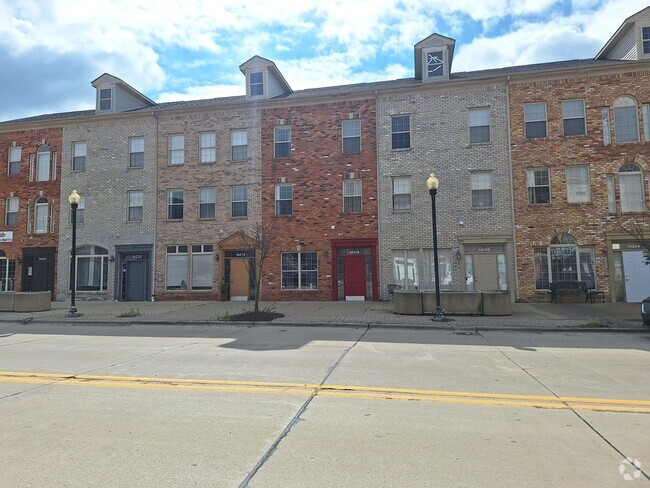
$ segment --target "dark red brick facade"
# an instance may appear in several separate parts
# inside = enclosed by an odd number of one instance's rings
[[[548,292],[536,289],[534,249],[548,247],[553,237],[564,233],[572,235],[577,241],[578,246],[594,246],[596,286],[605,293],[606,300],[615,301],[614,291],[612,243],[634,240],[618,225],[638,221],[648,214],[648,174],[650,170],[650,144],[644,137],[643,104],[650,104],[650,72],[641,70],[637,65],[626,68],[611,68],[607,71],[574,71],[570,74],[512,81],[509,87],[510,99],[511,148],[514,194],[514,210],[519,299],[523,301],[549,301]],[[623,164],[633,161],[642,168],[646,212],[621,214],[620,193],[617,176]],[[637,102],[639,142],[617,143],[614,116],[614,101],[621,96],[632,96]],[[566,167],[573,165],[588,165],[591,200],[584,203],[567,203],[567,188]],[[587,135],[563,136],[562,100],[585,100],[586,124]],[[528,204],[527,169],[548,168],[550,172],[551,204]],[[525,139],[524,103],[545,102],[547,110],[547,138]],[[616,182],[616,213],[608,210],[607,174]],[[606,146],[604,138],[603,109],[609,109],[610,144]],[[570,299],[585,301],[583,296],[575,296]]]
[[[377,213],[376,111],[374,98],[308,105],[263,109],[261,133],[262,147],[262,222],[276,219],[276,233],[270,254],[264,266],[262,285],[262,300],[331,300],[344,299],[339,294],[339,280],[343,288],[343,265],[337,269],[337,254],[367,253],[366,264],[368,275],[372,274],[371,284],[366,286],[366,297],[378,298],[377,253],[378,222]],[[304,252],[316,252],[318,261],[318,282],[316,288],[303,290],[282,288],[282,252]],[[360,120],[361,151],[354,154],[342,154],[342,122],[348,120]],[[343,185],[345,179],[360,179],[362,188],[361,212],[344,213]],[[281,183],[291,184],[293,192],[293,213],[286,216],[275,216],[275,185]],[[291,146],[290,157],[274,158],[274,130],[276,126],[291,126]]]

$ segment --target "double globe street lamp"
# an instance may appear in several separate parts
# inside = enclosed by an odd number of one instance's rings
[[[437,237],[436,208],[436,196],[439,186],[439,181],[432,172],[426,182],[427,187],[431,196],[432,212],[433,241],[434,255],[435,286],[436,296],[436,310],[432,319],[433,320],[444,320],[444,311],[441,306],[438,256]]]
[[[76,281],[76,238],[77,216],[77,211],[81,198],[77,191],[73,190],[68,198],[71,208],[72,232],[71,266],[70,273],[71,295],[71,304],[69,310],[66,315],[68,317],[79,317],[80,315],[77,310],[75,303]]]

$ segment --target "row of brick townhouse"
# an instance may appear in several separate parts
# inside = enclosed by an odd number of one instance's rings
[[[91,83],[96,91],[95,110],[46,115],[0,123],[0,149],[5,167],[0,176],[0,290],[51,290],[54,298],[66,299],[70,288],[71,215],[66,197],[75,188],[82,198],[77,215],[77,297],[116,300],[254,298],[255,286],[248,272],[255,262],[248,237],[269,223],[274,230],[260,291],[263,300],[385,300],[390,283],[410,290],[435,288],[431,225],[431,202],[425,183],[430,171],[442,182],[437,196],[440,284],[443,291],[511,290],[515,300],[547,301],[550,282],[583,281],[612,301],[637,301],[650,293],[650,267],[644,265],[643,245],[623,228],[648,228],[650,124],[650,12],[649,7],[627,19],[595,58],[461,73],[451,71],[456,41],[434,33],[414,46],[414,76],[408,79],[294,91],[273,62],[256,55],[239,67],[247,83],[243,96],[157,104],[114,75],[104,74]]]

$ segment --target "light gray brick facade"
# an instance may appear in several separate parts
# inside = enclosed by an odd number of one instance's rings
[[[66,299],[69,295],[69,272],[72,233],[71,214],[68,196],[74,188],[84,199],[84,222],[77,225],[77,248],[84,246],[95,246],[108,250],[108,264],[105,291],[82,291],[77,287],[77,299],[125,299],[121,296],[124,264],[118,251],[130,248],[144,250],[148,261],[146,272],[149,285],[145,298],[151,297],[152,252],[155,230],[156,126],[156,119],[150,115],[110,117],[98,116],[63,128],[63,147],[61,161],[61,189],[60,236],[58,269],[59,299]],[[143,191],[142,221],[132,222],[127,221],[128,191]],[[129,167],[129,139],[133,137],[144,137],[144,163],[142,167]],[[86,162],[84,171],[73,171],[73,143],[86,143]]]
[[[448,82],[437,86],[429,85],[407,91],[379,92],[377,115],[378,172],[380,203],[379,216],[381,296],[386,299],[388,283],[397,283],[394,258],[401,259],[398,250],[411,250],[417,262],[417,279],[399,283],[412,288],[430,288],[434,286],[432,280],[426,281],[424,252],[433,248],[431,198],[426,186],[427,177],[433,172],[440,181],[436,202],[439,251],[450,256],[451,282],[445,285],[442,266],[440,271],[442,288],[462,291],[470,288],[473,281],[471,270],[466,270],[466,250],[472,253],[488,252],[494,254],[495,245],[505,253],[507,289],[515,290],[512,205],[508,137],[507,94],[505,84],[493,81],[485,84],[463,85]],[[471,173],[475,171],[490,171],[492,175],[492,206],[472,208]],[[490,108],[490,142],[470,144],[469,112],[473,108]],[[410,149],[392,149],[391,133],[391,118],[396,115],[410,115]],[[392,185],[393,177],[411,177],[411,210],[393,210]]]

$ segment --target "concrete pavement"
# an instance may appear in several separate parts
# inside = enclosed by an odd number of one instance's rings
[[[641,321],[639,304],[627,303],[559,303],[514,303],[512,316],[494,317],[449,315],[447,321],[433,322],[429,316],[394,315],[392,302],[325,302],[287,301],[283,302],[261,302],[260,308],[280,312],[286,316],[273,320],[273,325],[306,325],[433,328],[455,330],[471,329],[486,330],[566,330],[567,328],[585,330],[648,331]],[[225,320],[230,316],[253,309],[253,302],[186,301],[134,302],[77,301],[77,307],[82,316],[75,318],[64,317],[69,307],[69,302],[53,302],[51,311],[24,313],[0,312],[0,322],[91,324],[188,324],[211,325],[225,324],[250,326],[268,324],[264,323],[236,322]]]

